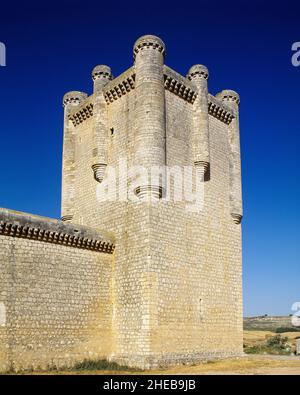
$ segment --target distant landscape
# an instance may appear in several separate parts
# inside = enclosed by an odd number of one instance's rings
[[[284,355],[294,355],[296,352],[296,339],[300,338],[300,328],[293,325],[291,320],[292,316],[266,316],[252,317],[244,317],[244,352],[247,354],[261,354]]]
[[[292,326],[291,316],[273,316],[263,315],[265,316],[249,317],[244,317],[244,330],[248,330],[269,331],[279,333],[287,332],[300,331],[300,327]]]

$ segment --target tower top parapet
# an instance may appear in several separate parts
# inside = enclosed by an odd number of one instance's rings
[[[240,103],[240,97],[238,93],[232,90],[222,90],[221,92],[216,95],[216,98],[221,100],[222,101],[234,103],[237,105],[241,104]]]
[[[152,48],[157,50],[163,54],[164,57],[166,53],[166,48],[164,43],[159,37],[152,35],[145,35],[143,36],[142,36],[135,42],[133,50],[134,60],[136,56],[143,49],[152,47]]]
[[[203,65],[199,64],[196,64],[191,67],[187,75],[187,78],[192,81],[193,80],[196,78],[201,78],[207,80],[209,77],[209,72],[207,67]]]
[[[92,72],[92,77],[93,81],[98,80],[96,79],[104,78],[108,80],[111,80],[113,77],[111,73],[111,69],[109,66],[105,65],[98,65],[96,66],[95,66]]]
[[[88,95],[86,93],[78,91],[71,91],[67,93],[66,93],[63,98],[63,107],[65,107],[70,104],[71,104],[74,106],[76,106],[80,104],[86,99]]]

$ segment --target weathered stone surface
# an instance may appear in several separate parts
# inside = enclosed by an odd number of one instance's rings
[[[113,239],[92,229],[46,218],[0,209],[0,372],[13,368],[17,370],[40,367],[46,369],[52,366],[72,365],[76,361],[86,358],[107,357],[111,351],[111,284]]]

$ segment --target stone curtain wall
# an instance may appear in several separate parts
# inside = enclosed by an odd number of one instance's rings
[[[13,367],[18,370],[32,368],[71,365],[86,358],[94,359],[108,356],[111,351],[111,275],[113,243],[110,238],[87,228],[63,224],[59,221],[12,212],[0,209],[0,371],[4,371]],[[53,241],[46,237],[45,232],[52,232]],[[73,231],[78,235],[76,240]],[[101,242],[106,244],[101,246]]]

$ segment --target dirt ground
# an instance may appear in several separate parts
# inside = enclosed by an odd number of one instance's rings
[[[166,369],[153,370],[142,372],[131,371],[133,372],[100,370],[70,371],[48,372],[40,373],[36,372],[31,374],[80,375],[146,375],[150,374],[169,375],[183,375],[187,374],[202,375],[282,375],[300,375],[300,356],[292,356],[250,355],[241,358],[215,361],[208,362],[192,366],[178,366]]]
[[[114,371],[104,370],[61,371],[41,372],[35,372],[30,374],[63,375],[136,375],[145,375],[149,374],[170,375],[168,374],[177,375],[191,374],[200,375],[259,375],[300,375],[300,356],[291,355],[287,356],[277,355],[271,355],[254,354],[246,355],[241,358],[220,360],[204,362],[200,364],[191,366],[178,366],[165,369],[154,370],[141,372],[142,371],[126,371],[118,370]],[[244,345],[249,346],[257,345],[263,343],[268,337],[276,335],[270,331],[262,331],[250,330],[244,332]],[[290,344],[295,346],[295,339],[299,336],[299,332],[287,332],[280,335],[287,337]]]

